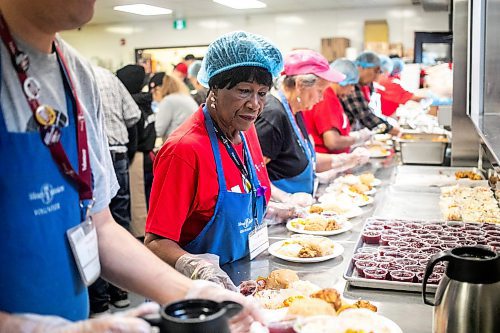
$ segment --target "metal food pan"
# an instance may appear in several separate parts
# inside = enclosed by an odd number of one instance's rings
[[[445,156],[446,148],[449,142],[448,136],[444,134],[420,133],[404,133],[401,138],[398,139],[399,147],[403,164],[423,164],[438,165],[443,164]]]
[[[402,291],[415,292],[422,293],[422,284],[418,283],[401,282],[386,280],[376,280],[359,277],[356,271],[352,260],[349,260],[349,264],[344,274],[344,279],[352,286],[365,288]],[[421,223],[438,222],[438,220],[426,220],[414,219],[406,221],[399,219],[390,219],[374,217],[367,219],[367,222],[371,220],[397,220],[403,222],[419,222]],[[363,247],[362,232],[361,232],[354,248],[353,254],[356,253],[359,248]],[[435,293],[437,289],[438,285],[428,284],[426,289],[430,293]],[[375,248],[379,246],[376,245],[366,245],[366,246]]]

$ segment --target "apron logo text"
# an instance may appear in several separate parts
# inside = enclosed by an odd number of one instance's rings
[[[64,192],[65,189],[63,185],[56,187],[54,187],[50,184],[45,183],[41,187],[39,192],[30,192],[28,196],[30,201],[41,200],[45,205],[49,205],[52,201],[55,195]]]
[[[249,232],[252,228],[253,224],[253,220],[252,218],[248,218],[243,221],[238,223],[238,227],[240,228],[240,234],[246,233]]]

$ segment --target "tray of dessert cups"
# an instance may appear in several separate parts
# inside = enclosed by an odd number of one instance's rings
[[[406,220],[402,219],[382,218],[373,217],[367,220],[356,244],[355,249],[343,277],[353,286],[367,288],[422,292],[422,281],[427,263],[431,257],[439,252],[462,246],[484,246],[500,252],[500,224],[472,223],[421,220],[411,219]],[[428,290],[434,293],[447,268],[444,263],[438,263],[434,269],[428,280]]]

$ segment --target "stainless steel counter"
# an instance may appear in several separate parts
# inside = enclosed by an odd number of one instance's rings
[[[377,305],[380,313],[397,323],[405,333],[429,333],[432,329],[432,308],[423,304],[421,295],[416,293],[388,291],[350,287],[346,283],[343,276],[353,252],[355,244],[362,229],[365,219],[371,216],[435,219],[439,218],[439,213],[436,208],[439,194],[433,193],[400,191],[396,193],[394,189],[388,187],[393,183],[397,167],[397,161],[390,159],[376,160],[369,166],[355,172],[370,171],[383,182],[375,196],[374,204],[363,208],[364,214],[352,220],[354,227],[351,231],[338,235],[329,237],[333,240],[338,242],[346,249],[342,256],[322,263],[306,264],[293,263],[272,257],[266,251],[250,262],[244,259],[223,267],[237,285],[242,281],[268,275],[273,269],[288,268],[297,272],[301,279],[310,281],[324,288],[330,287],[341,291],[347,299],[366,299]],[[284,225],[269,226],[269,235],[271,243],[288,237],[292,235]]]

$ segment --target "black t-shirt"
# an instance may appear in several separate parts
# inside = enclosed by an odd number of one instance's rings
[[[309,163],[307,156],[299,144],[298,139],[288,118],[285,109],[279,100],[271,94],[268,94],[262,114],[260,115],[255,124],[263,155],[271,159],[267,166],[267,170],[271,181],[294,177],[303,172]],[[309,138],[307,132],[303,119],[302,113],[298,112],[295,116],[296,121],[305,138]]]

